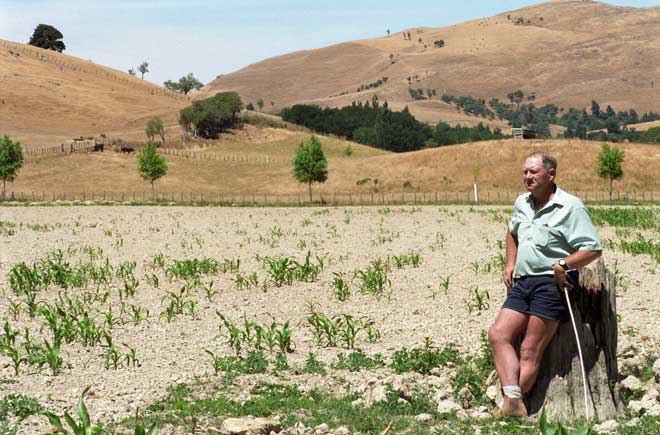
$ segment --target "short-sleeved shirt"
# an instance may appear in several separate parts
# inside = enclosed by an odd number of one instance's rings
[[[554,198],[538,211],[534,211],[533,199],[530,192],[519,196],[516,201],[513,215],[509,223],[509,231],[518,239],[518,249],[514,274],[521,276],[550,275],[554,273],[553,266],[558,260],[566,257],[578,250],[598,251],[602,250],[600,239],[585,207],[581,200],[556,187]]]

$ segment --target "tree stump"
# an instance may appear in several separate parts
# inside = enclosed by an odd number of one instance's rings
[[[588,404],[590,416],[601,420],[613,418],[623,410],[618,384],[619,379],[617,363],[617,338],[616,293],[614,276],[605,266],[602,258],[580,270],[580,280],[581,292],[571,294],[571,303],[584,358],[588,389]],[[539,413],[544,406],[550,419],[574,419],[584,416],[584,394],[579,355],[571,320],[560,324],[555,336],[545,351],[537,381],[528,396],[528,411],[530,415]]]

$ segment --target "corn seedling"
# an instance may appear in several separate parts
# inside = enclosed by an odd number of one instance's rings
[[[143,320],[147,320],[149,316],[149,309],[140,306],[132,305],[130,306],[131,312],[131,316],[134,326],[137,326]]]
[[[15,322],[20,317],[21,311],[21,306],[20,302],[17,302],[13,300],[9,299],[8,302],[8,312],[11,317]]]
[[[350,296],[350,290],[348,282],[345,279],[343,273],[333,272],[333,278],[332,285],[335,291],[335,297],[340,301],[346,301]]]
[[[238,258],[234,259],[225,259],[219,266],[219,270],[223,273],[235,273],[239,271],[240,267],[240,260],[241,259]]]
[[[359,280],[359,288],[362,293],[374,295],[378,300],[384,294],[386,287],[391,287],[391,282],[387,275],[387,266],[379,259],[372,263],[366,270],[356,270],[355,275]]]
[[[311,254],[309,250],[303,263],[299,263],[294,260],[294,275],[297,280],[306,282],[315,281],[324,268],[324,262],[322,257],[316,256],[316,262],[315,264],[310,261]]]
[[[280,287],[285,284],[290,285],[293,283],[295,266],[295,261],[288,257],[286,257],[279,259],[269,258],[265,258],[265,262],[268,267],[268,272],[276,287]]]
[[[123,354],[123,358],[126,364],[126,367],[134,367],[139,366],[139,361],[136,349],[132,347],[125,343],[122,343],[125,348],[126,348],[126,352]]]
[[[227,331],[227,341],[229,345],[235,352],[237,357],[240,354],[242,347],[243,338],[240,329],[236,325],[236,324],[229,319],[220,312],[216,311],[216,313],[223,323],[224,326]],[[222,330],[222,326],[220,326],[220,331]]]
[[[421,258],[420,254],[416,253],[412,253],[408,254],[404,254],[392,257],[393,260],[397,269],[401,269],[407,266],[411,266],[415,268],[419,267],[421,263]]]
[[[159,288],[159,279],[157,275],[152,273],[151,275],[146,275],[145,277],[145,281],[154,288]]]
[[[12,343],[13,344],[0,344],[0,352],[6,356],[11,360],[11,365],[14,370],[14,374],[18,377],[20,366],[27,362],[27,357],[21,351],[21,347]]]
[[[211,302],[213,298],[213,296],[217,295],[219,292],[218,290],[214,290],[214,281],[210,281],[208,284],[201,286],[204,291],[206,295],[207,301]]]
[[[63,360],[61,356],[60,347],[60,343],[54,343],[51,345],[46,339],[44,343],[46,352],[45,355],[45,359],[52,372],[53,375],[57,375],[61,369],[63,364]]]
[[[214,372],[214,375],[217,376],[224,366],[223,361],[224,363],[224,359],[223,357],[216,354],[209,350],[205,350],[205,351],[211,358],[211,364],[213,368]]]
[[[476,310],[481,311],[489,308],[489,304],[490,296],[488,290],[480,290],[478,286],[474,286],[470,291],[471,299],[466,299],[465,301],[469,314]]]

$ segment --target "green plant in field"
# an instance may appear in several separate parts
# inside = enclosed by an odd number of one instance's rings
[[[42,414],[44,410],[43,406],[34,399],[21,394],[6,394],[0,401],[0,433],[8,435],[15,435],[19,430],[21,423],[30,416]]]
[[[219,269],[222,273],[230,273],[228,272],[234,273],[238,272],[241,266],[241,258],[227,258],[220,264]]]
[[[216,311],[217,316],[221,319],[225,328],[227,331],[227,341],[229,345],[235,352],[236,356],[240,355],[243,343],[243,337],[241,331],[236,324],[221,313]],[[222,327],[219,328],[222,330]]]
[[[540,417],[538,421],[538,428],[541,435],[598,435],[591,427],[586,426],[582,426],[574,431],[570,431],[562,425],[560,421],[553,423],[548,421],[546,411],[543,407]]]
[[[449,363],[456,364],[460,359],[458,349],[454,344],[449,344],[440,350],[434,347],[432,341],[429,337],[425,337],[423,347],[409,350],[405,348],[395,352],[390,367],[397,373],[412,371],[424,374],[429,374],[433,368],[443,366]]]
[[[355,273],[355,277],[359,279],[358,285],[361,292],[366,294],[370,294],[374,296],[378,299],[382,297],[387,287],[391,287],[391,282],[388,276],[388,267],[379,258],[364,270],[357,270]]]
[[[61,351],[59,343],[54,343],[51,345],[46,339],[44,343],[45,347],[45,358],[46,362],[50,368],[53,375],[57,375],[60,371],[63,364],[63,360],[61,356]]]
[[[411,266],[415,268],[419,267],[421,263],[421,257],[419,253],[411,253],[409,254],[404,254],[392,257],[393,260],[397,269],[401,269],[407,266]]]
[[[204,351],[211,357],[211,361],[210,361],[214,371],[214,374],[217,376],[222,369],[223,367],[223,357],[207,349],[207,350]]]
[[[448,290],[449,292],[451,274],[446,277],[440,277],[440,289],[444,290],[445,295],[448,295]]]
[[[357,320],[347,314],[341,314],[330,318],[324,314],[312,310],[307,317],[307,322],[313,327],[313,335],[318,345],[325,347],[335,347],[339,341],[343,342],[346,348],[350,349],[354,348],[359,333],[365,331],[369,341],[375,341],[380,337],[380,333],[374,328],[372,319],[361,319]]]
[[[214,281],[211,281],[205,285],[202,285],[202,289],[204,290],[206,297],[209,302],[212,302],[213,296],[218,295],[219,291],[214,289]]]
[[[349,285],[345,278],[343,273],[337,272],[333,272],[333,276],[332,285],[335,291],[335,297],[340,301],[346,301],[350,296],[350,290]]]
[[[270,258],[266,258],[265,262],[268,268],[268,272],[276,287],[280,287],[285,284],[288,285],[292,285],[296,266],[295,261],[288,257],[278,259]]]
[[[316,261],[315,263],[310,260],[311,254],[309,250],[302,264],[294,260],[294,276],[296,280],[306,282],[315,281],[324,268],[324,261],[322,257],[316,256]]]
[[[357,350],[346,355],[340,352],[337,356],[337,360],[332,365],[333,368],[341,370],[348,370],[352,372],[356,372],[362,370],[369,370],[386,366],[382,355],[377,354],[372,357],[367,356],[362,350]]]
[[[168,320],[168,322],[178,315],[183,314],[187,310],[194,318],[195,306],[195,302],[192,300],[187,300],[186,296],[188,292],[188,286],[186,284],[180,288],[179,292],[169,291],[161,298],[161,302],[165,302],[167,304],[165,310],[160,314]]]
[[[139,325],[143,320],[147,320],[149,316],[149,311],[147,308],[130,304],[131,315],[131,319],[134,326]]]
[[[481,311],[489,308],[490,293],[486,290],[480,290],[478,286],[471,288],[470,293],[470,298],[464,300],[464,301],[469,313],[476,311]]]
[[[315,354],[310,352],[308,356],[302,369],[302,373],[311,374],[317,374],[325,376],[327,372],[326,373],[325,365],[319,360],[317,358]]]
[[[82,393],[76,408],[76,413],[80,422],[76,422],[72,416],[67,413],[64,414],[64,419],[68,426],[71,430],[73,435],[102,435],[105,431],[101,424],[94,424],[91,422],[88,410],[84,402],[84,397],[91,387],[86,387]],[[64,425],[60,417],[50,412],[44,412],[50,423],[53,428],[53,432],[47,435],[68,435],[69,431]],[[147,432],[142,426],[136,423],[134,430],[134,435],[156,435],[158,426],[154,424]]]

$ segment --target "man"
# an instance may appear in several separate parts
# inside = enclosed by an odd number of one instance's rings
[[[495,365],[503,390],[503,403],[495,411],[496,415],[522,417],[527,415],[527,410],[522,399],[535,383],[543,353],[555,333],[559,323],[569,318],[568,309],[563,292],[577,289],[578,282],[577,269],[585,266],[601,256],[602,250],[599,237],[582,202],[577,198],[558,188],[555,183],[557,167],[557,160],[546,152],[536,152],[528,156],[524,164],[524,183],[528,193],[517,198],[513,215],[509,224],[506,236],[506,264],[502,276],[508,290],[507,297],[495,321],[489,330],[489,340],[493,349]],[[520,349],[520,358],[516,353],[513,342],[524,332],[524,337]]]

